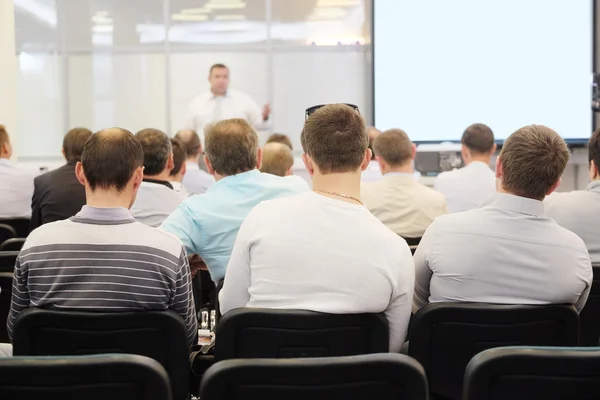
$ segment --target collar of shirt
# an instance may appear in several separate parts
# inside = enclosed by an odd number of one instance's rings
[[[150,179],[148,178],[143,178],[143,182],[151,183],[154,184],[158,184],[163,185],[171,189],[173,189],[173,187],[170,182],[161,180]]]
[[[589,183],[586,189],[587,191],[594,192],[600,192],[600,180],[594,180]]]
[[[403,176],[409,177],[413,177],[414,175],[413,173],[403,172],[389,172],[383,175],[386,177]]]
[[[13,162],[8,159],[2,158],[0,158],[0,166],[4,166],[9,167],[16,168],[16,166]]]
[[[110,208],[103,208],[95,207],[84,205],[80,212],[76,214],[76,218],[92,220],[117,221],[135,221],[133,217],[128,209],[122,207]]]
[[[489,201],[484,204],[486,206],[490,206],[532,216],[539,216],[543,215],[543,202],[538,200],[531,199],[514,195],[502,193],[496,193]]]
[[[482,169],[485,168],[489,170],[491,170],[490,166],[487,164],[483,162],[479,161],[473,161],[466,166],[466,167],[470,167]]]
[[[191,161],[186,161],[186,167],[189,171],[190,169],[195,170],[199,170],[200,168],[198,164],[198,163]]]
[[[262,173],[257,169],[247,171],[239,174],[227,176],[223,178],[214,184],[213,187],[225,185],[234,185],[247,180],[252,179]]]

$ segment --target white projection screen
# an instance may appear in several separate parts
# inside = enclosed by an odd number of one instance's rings
[[[380,129],[400,128],[405,130],[413,141],[458,141],[466,127],[477,121],[491,126],[497,139],[503,140],[519,127],[531,124],[542,124],[551,127],[567,140],[589,138],[592,130],[591,92],[592,85],[593,7],[590,0],[376,0],[374,4],[374,85],[375,126]]]

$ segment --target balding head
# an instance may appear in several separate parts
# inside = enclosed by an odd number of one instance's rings
[[[292,168],[294,161],[293,155],[291,149],[286,144],[274,142],[269,142],[263,148],[263,162],[260,171],[264,173],[268,173],[279,176],[287,176],[292,174]]]
[[[178,131],[175,138],[182,142],[185,148],[186,155],[188,159],[193,159],[196,161],[198,156],[202,153],[202,147],[200,139],[197,133],[193,130],[187,129]]]
[[[258,146],[258,138],[257,134],[250,124],[246,120],[239,118],[234,118],[221,121],[207,128],[205,138],[205,159],[209,172],[215,174],[222,176],[229,176],[249,171],[260,167],[262,155],[262,151]]]
[[[12,155],[12,147],[8,133],[4,125],[0,125],[0,158],[2,158],[9,159]]]

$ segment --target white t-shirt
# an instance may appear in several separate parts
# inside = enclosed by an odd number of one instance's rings
[[[390,328],[390,351],[397,353],[405,339],[410,316],[415,274],[411,253],[407,244],[372,215],[365,207],[320,195],[313,192],[264,202],[254,208],[241,226],[226,272],[224,287],[220,294],[221,313],[240,307],[256,307],[278,309],[297,309],[337,314],[385,312]]]
[[[453,171],[443,172],[439,174],[434,183],[434,188],[445,196],[447,202],[448,210],[452,213],[465,211],[477,208],[484,202],[488,200],[496,194],[496,183],[495,174],[486,163],[475,161],[462,168]]]
[[[170,187],[166,185],[169,182],[163,182],[166,184],[143,181],[139,187],[135,201],[131,208],[131,213],[136,220],[146,225],[153,227],[157,227],[185,200],[185,196],[177,192]]]

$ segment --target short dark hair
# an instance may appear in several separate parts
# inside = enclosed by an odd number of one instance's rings
[[[77,127],[70,130],[65,134],[63,141],[63,149],[66,159],[68,163],[75,163],[81,160],[81,156],[83,151],[84,146],[87,141],[93,134],[88,128]]]
[[[344,104],[330,104],[320,108],[310,115],[305,122],[301,135],[301,141],[304,152],[310,156],[323,174],[351,172],[360,168],[368,146],[368,137],[364,120],[356,110]]]
[[[257,167],[258,138],[257,134],[250,124],[246,120],[239,118],[234,118],[221,121],[211,126],[207,127],[205,137],[205,153],[215,171],[220,174],[229,176],[253,170]]]
[[[291,149],[289,150],[293,150],[293,146],[291,140],[287,135],[278,133],[273,133],[267,140],[265,144],[272,143],[280,143],[286,145]]]
[[[376,155],[382,157],[385,162],[391,166],[401,166],[412,160],[413,151],[412,150],[412,143],[406,132],[400,129],[390,129],[376,136],[376,137],[373,143],[373,149]]]
[[[197,156],[201,149],[201,142],[199,137],[196,131],[189,129],[179,130],[175,136],[175,138],[181,141],[184,145],[186,154],[188,157]]]
[[[211,75],[214,69],[227,69],[228,71],[228,67],[225,65],[221,63],[216,63],[211,66],[209,71],[209,75]]]
[[[172,152],[171,143],[169,138],[163,131],[152,128],[147,128],[136,132],[135,137],[139,140],[144,152],[144,174],[150,176],[158,175],[165,169],[169,158]]]
[[[474,153],[479,154],[486,154],[491,152],[495,143],[494,139],[494,135],[490,127],[484,124],[479,123],[475,123],[466,128],[461,139],[461,143]]]
[[[589,140],[588,147],[588,160],[589,162],[593,161],[597,169],[600,170],[600,128],[597,128],[593,133]]]
[[[102,130],[91,136],[85,144],[82,152],[81,161],[86,178],[92,191],[98,188],[105,189],[114,189],[122,193],[136,169],[143,166],[144,156],[142,146],[132,133],[122,128],[111,128]]]
[[[186,160],[186,155],[183,143],[179,140],[175,138],[170,139],[173,154],[174,168],[170,171],[170,176],[174,176],[178,174],[181,170]]]

